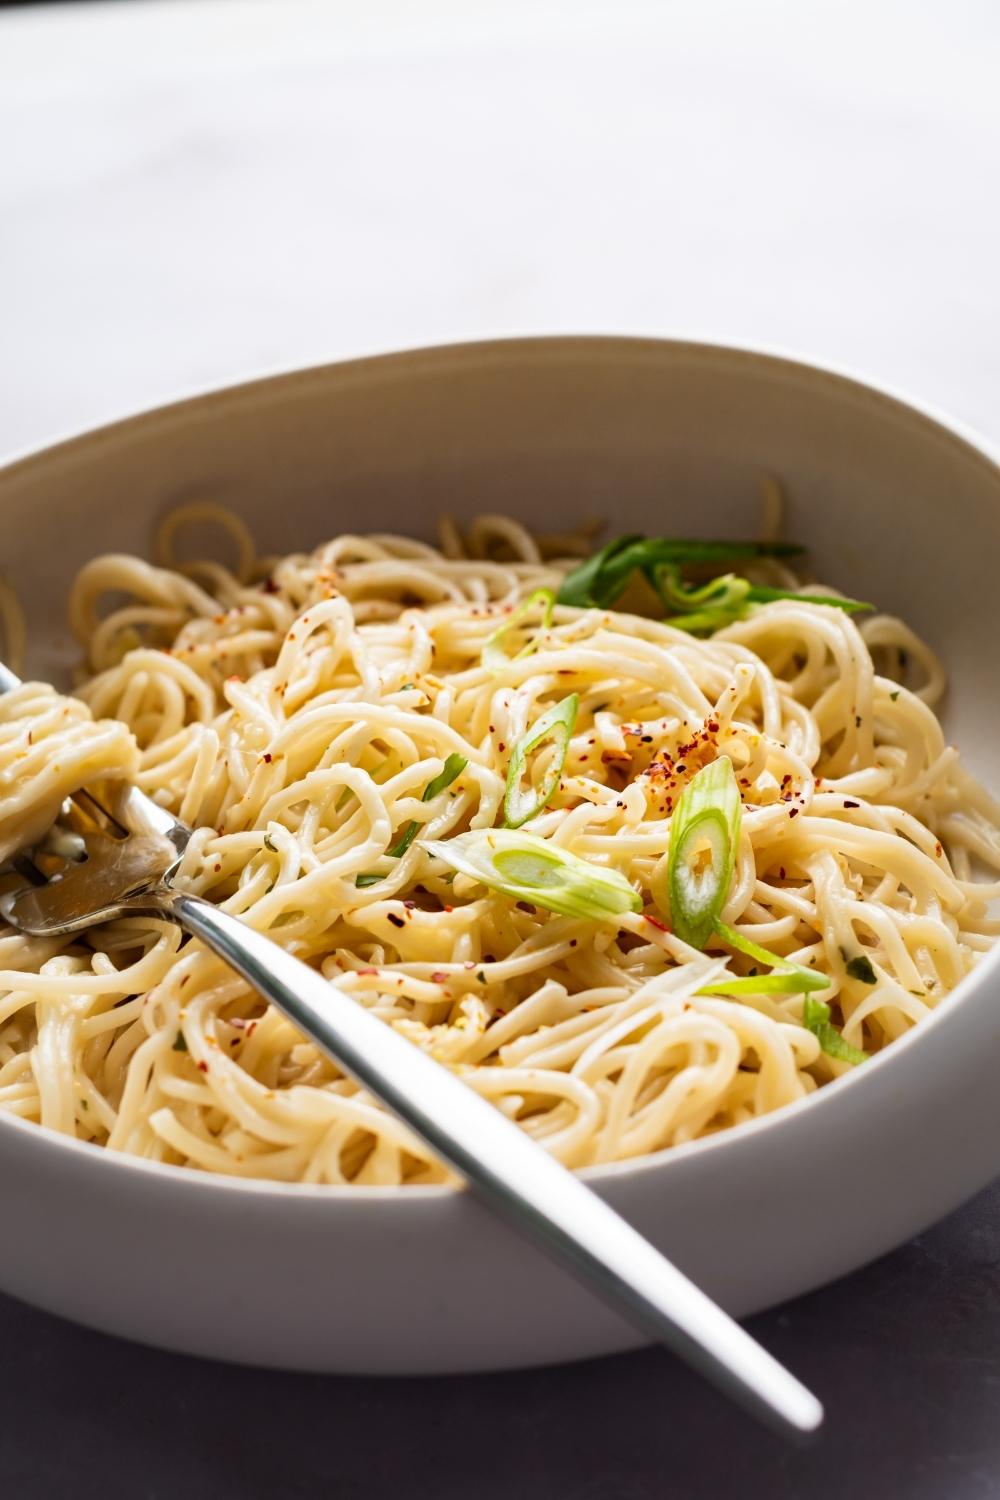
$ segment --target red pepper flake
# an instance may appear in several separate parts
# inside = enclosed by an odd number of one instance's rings
[[[209,1064],[205,1061],[199,1061],[197,1065],[199,1070],[203,1072],[207,1073],[209,1069]]]
[[[380,970],[371,966],[354,971],[359,975],[366,976],[378,976]]]
[[[671,932],[669,926],[653,916],[646,914],[645,920],[657,929],[665,933]]]
[[[272,761],[272,754],[265,752],[262,757],[265,763],[270,764]]]
[[[943,854],[943,848],[942,844],[938,841],[935,845],[935,852],[936,856],[940,858]]]
[[[786,876],[785,867],[779,867],[779,878],[783,880]]]
[[[498,752],[503,753],[506,747],[504,742],[498,742]]]
[[[437,970],[431,973],[430,978],[433,983],[442,983],[446,981],[448,977],[447,973],[443,971]]]
[[[852,808],[850,809],[857,808],[861,805],[856,801],[845,799],[843,806],[845,809]]]
[[[279,592],[279,587],[272,577],[267,577],[260,586],[261,590],[268,594],[275,594]]]
[[[792,818],[798,815],[800,809],[797,807],[789,807],[789,817]]]
[[[405,923],[404,919],[393,913],[388,913],[388,921],[398,928],[404,927]]]
[[[443,907],[444,913],[450,914],[454,911],[454,906],[445,904]]]

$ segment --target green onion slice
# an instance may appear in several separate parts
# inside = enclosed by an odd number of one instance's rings
[[[699,994],[737,995],[754,993],[795,994],[826,988],[831,981],[825,976],[795,964],[766,949],[721,921],[719,916],[732,880],[742,812],[739,789],[730,759],[724,755],[698,773],[685,790],[672,817],[665,878],[659,865],[652,879],[653,896],[660,908],[669,911],[676,934],[692,946],[703,949],[714,932],[737,950],[774,970],[771,974],[725,977],[701,988]]]
[[[548,589],[538,589],[528,596],[487,640],[482,651],[482,666],[491,671],[500,670],[511,662],[520,660],[537,650],[542,635],[550,626],[556,600],[553,592]],[[512,656],[508,655],[505,647],[502,643],[508,633],[519,626],[525,618],[540,609],[541,613],[540,622],[524,646]]]
[[[805,990],[826,987],[829,981],[822,979],[819,984],[803,982],[805,978],[815,982],[821,977],[797,966],[794,970],[775,972],[771,974],[727,977],[701,987],[696,993],[700,995],[785,994],[799,994]]]
[[[563,915],[600,921],[641,910],[642,900],[621,872],[591,863],[535,835],[507,829],[491,829],[470,832],[445,841],[429,841],[423,847],[457,871],[516,901],[523,901]]]
[[[790,992],[811,991],[829,987],[830,981],[827,976],[797,964],[761,946],[725,923],[716,920],[715,931],[726,943],[758,962],[779,970],[782,976],[794,978],[795,983]]]
[[[749,581],[732,573],[722,575],[700,587],[686,586],[681,582],[680,569],[673,565],[662,565],[655,570],[655,585],[666,607],[685,614],[705,611],[737,614],[741,611],[751,590]]]
[[[658,588],[657,571],[667,565],[677,569],[679,565],[764,557],[787,557],[799,554],[803,548],[780,542],[753,542],[655,538],[647,539],[636,533],[617,538],[568,573],[563,580],[557,597],[559,603],[585,608],[590,607],[607,608],[619,597],[636,571],[642,571],[653,585]]]
[[[820,1043],[821,1049],[835,1060],[855,1065],[862,1063],[868,1059],[868,1054],[852,1046],[830,1022],[830,1007],[826,1003],[807,996],[804,1004],[803,1025],[815,1035]]]
[[[786,600],[838,608],[850,614],[872,610],[876,607],[869,602],[838,595],[817,594],[755,584],[750,586],[747,597],[749,602],[763,603]]]
[[[753,605],[783,600],[840,608],[850,614],[873,608],[869,603],[827,594],[803,593],[796,590],[753,584],[746,579],[731,573],[718,577],[697,588],[682,584],[679,567],[665,563],[653,570],[652,580],[666,608],[680,613],[669,615],[665,622],[695,635],[709,634],[747,616]]]
[[[683,584],[680,569],[685,565],[769,557],[789,557],[802,552],[803,548],[780,542],[703,541],[644,537],[632,533],[616,539],[565,576],[558,595],[558,603],[583,607],[609,608],[622,593],[635,573],[641,573],[658,593],[668,614],[667,623],[696,635],[708,635],[747,616],[753,605],[786,599],[838,608],[852,614],[874,606],[854,599],[756,584],[734,573],[723,574],[700,586]]]
[[[517,828],[544,808],[553,794],[561,777],[569,742],[576,720],[578,708],[578,694],[568,696],[542,714],[530,730],[513,746],[507,775],[504,805],[504,823],[507,828]],[[521,786],[528,754],[549,738],[555,743],[551,765],[540,787],[522,792]]]
[[[467,758],[455,753],[447,755],[442,771],[428,783],[420,799],[425,803],[430,801],[453,783],[466,768],[468,763]]]
[[[442,771],[427,784],[421,796],[422,802],[428,802],[449,786],[464,770],[468,763],[466,758],[454,752],[446,758]],[[410,847],[421,825],[416,821],[410,820],[398,841],[386,851],[386,857],[400,859]],[[355,881],[356,887],[363,888],[379,883],[386,876],[373,872],[358,874]]]
[[[703,610],[688,614],[682,614],[666,617],[664,623],[695,636],[703,637],[708,636],[732,624],[741,616],[724,609]]]
[[[671,820],[665,879],[661,861],[653,875],[652,892],[657,905],[670,916],[674,931],[684,942],[703,950],[713,932],[732,880],[742,811],[739,789],[730,757],[722,756],[699,772],[685,788]]]
[[[666,617],[665,623],[694,635],[709,635],[748,616],[756,604],[786,599],[808,604],[839,608],[850,614],[872,609],[873,605],[852,599],[829,595],[807,594],[795,591],[748,584],[746,593],[739,604],[696,610]]]

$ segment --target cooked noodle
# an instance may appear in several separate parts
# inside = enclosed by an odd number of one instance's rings
[[[701,955],[672,935],[649,890],[679,792],[703,764],[730,755],[745,799],[736,873],[722,917],[761,944],[831,977],[823,996],[847,1042],[872,1054],[922,1020],[964,977],[998,930],[987,905],[1000,891],[1000,808],[963,769],[932,711],[944,681],[933,654],[898,621],[878,616],[860,627],[842,610],[790,600],[767,604],[705,641],[635,614],[559,607],[533,652],[488,670],[481,660],[486,640],[532,590],[555,588],[588,538],[534,538],[509,518],[482,516],[464,536],[449,522],[441,550],[395,535],[341,536],[311,554],[258,560],[244,526],[212,506],[173,516],[158,538],[159,567],[128,556],[99,557],[80,572],[69,607],[87,667],[77,702],[33,685],[0,702],[0,853],[37,835],[68,789],[101,775],[127,775],[195,828],[179,879],[317,966],[330,981],[449,1066],[571,1167],[629,1158],[722,1130],[795,1101],[846,1070],[803,1023],[803,995],[704,996],[695,992],[718,975],[751,970],[714,943]],[[33,941],[0,928],[0,1108],[111,1149],[217,1172],[291,1181],[368,1184],[444,1181],[446,1174],[421,1144],[221,964],[167,921],[134,918],[93,930],[85,941]],[[530,829],[587,860],[619,869],[644,897],[644,910],[601,924],[511,902],[429,856],[424,842],[499,823],[511,747],[548,705],[576,691],[580,708],[555,796]],[[189,524],[223,526],[233,564],[179,562],[174,550]],[[468,762],[449,787],[422,800],[450,754]],[[398,859],[385,859],[411,821],[420,831]],[[875,984],[847,972],[849,955],[869,960]]]

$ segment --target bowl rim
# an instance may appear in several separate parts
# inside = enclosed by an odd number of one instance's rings
[[[272,395],[326,382],[335,377],[377,378],[387,367],[415,371],[462,362],[591,352],[613,356],[686,357],[757,366],[774,374],[828,384],[862,402],[887,408],[897,419],[926,427],[930,436],[958,447],[1000,481],[1000,449],[970,426],[935,407],[840,365],[815,362],[778,348],[739,342],[599,333],[543,335],[450,342],[387,351],[306,366],[285,367],[238,382],[213,386],[32,447],[0,463],[0,485],[36,468],[72,463],[83,453],[230,407],[251,405]],[[930,1038],[1000,971],[999,941],[926,1018],[863,1065],[791,1103],[724,1131],[634,1157],[575,1169],[583,1181],[595,1186],[683,1166],[708,1154],[752,1150],[759,1136],[787,1124],[791,1128],[804,1109],[814,1116],[835,1106],[846,1090],[861,1086],[873,1072],[879,1076]],[[373,1186],[292,1182],[200,1170],[112,1151],[0,1110],[0,1131],[21,1134],[32,1149],[73,1152],[100,1173],[126,1168],[151,1180],[202,1191],[272,1196],[297,1204],[388,1203],[452,1200],[465,1191],[463,1184]]]

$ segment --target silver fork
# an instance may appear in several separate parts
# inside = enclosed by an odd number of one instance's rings
[[[171,884],[192,831],[134,787],[125,787],[110,812],[84,791],[75,795],[75,822],[87,856],[44,884],[33,884],[0,897],[0,912],[14,928],[36,936],[68,935],[125,915],[150,914],[171,918],[222,958],[345,1071],[403,1121],[502,1218],[548,1252],[637,1327],[672,1350],[749,1411],[786,1435],[807,1435],[820,1427],[824,1411],[816,1398],[620,1216],[512,1122],[452,1074],[308,966],[235,917]],[[18,686],[20,681],[0,662],[0,693]]]

